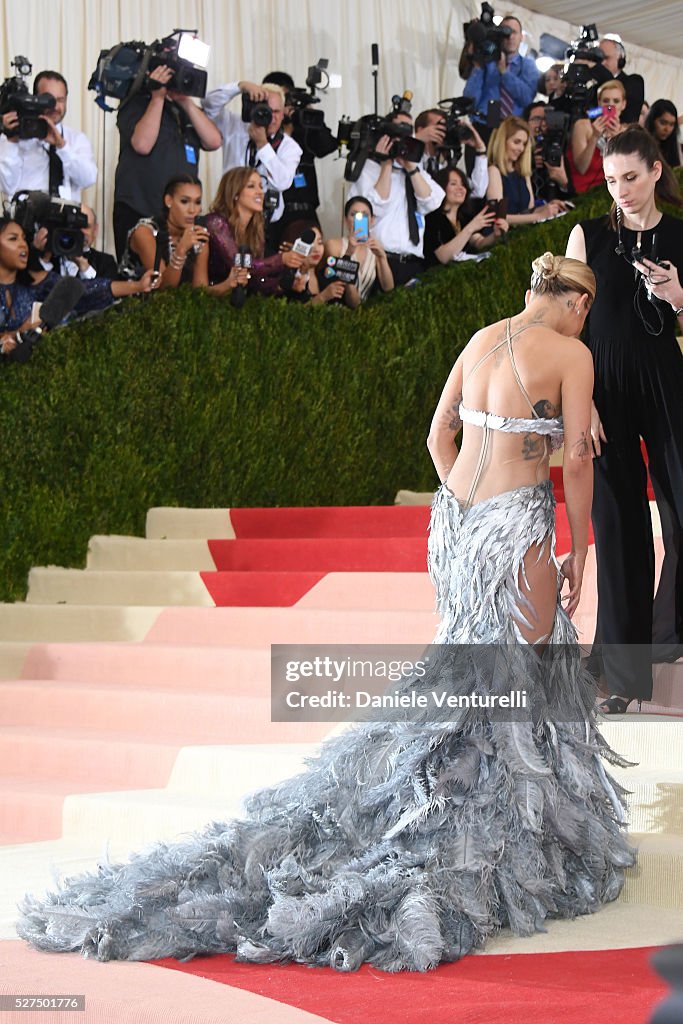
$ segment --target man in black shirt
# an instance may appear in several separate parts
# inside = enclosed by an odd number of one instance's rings
[[[172,178],[184,174],[198,175],[199,150],[217,150],[223,141],[220,132],[199,106],[189,97],[167,89],[165,84],[173,77],[173,70],[161,65],[149,74],[149,90],[136,94],[121,104],[116,123],[120,134],[120,152],[115,179],[113,222],[117,258],[121,259],[129,230],[142,218],[158,216],[162,208],[163,188]]]

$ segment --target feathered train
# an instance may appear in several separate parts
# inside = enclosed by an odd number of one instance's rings
[[[526,713],[505,718],[486,709],[450,710],[432,705],[413,721],[367,722],[326,743],[305,773],[250,798],[244,820],[210,824],[204,831],[170,844],[160,843],[121,864],[102,864],[97,871],[66,880],[55,894],[23,900],[18,933],[43,951],[79,950],[87,956],[138,960],[235,951],[239,960],[261,962],[291,960],[351,971],[366,961],[385,971],[425,970],[481,947],[492,933],[506,926],[522,936],[542,929],[545,919],[591,913],[618,896],[634,854],[624,838],[623,791],[604,769],[602,758],[622,763],[597,733],[594,722],[592,681],[582,669],[574,629],[559,604],[550,646],[541,656],[522,644],[511,611],[519,607],[518,576],[526,550],[553,534],[554,505],[550,483],[489,498],[465,512],[443,487],[435,497],[430,540],[430,566],[443,619],[426,678],[401,681],[399,689],[442,686],[452,695],[499,692],[518,677],[530,694]]]

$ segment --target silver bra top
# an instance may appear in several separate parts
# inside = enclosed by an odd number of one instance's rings
[[[563,417],[547,418],[523,418],[507,417],[480,410],[469,409],[461,403],[459,410],[459,415],[462,422],[477,426],[508,433],[534,433],[545,436],[549,436],[554,443],[553,447],[562,445],[563,439]]]

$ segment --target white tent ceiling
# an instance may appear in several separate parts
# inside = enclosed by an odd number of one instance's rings
[[[679,58],[682,54],[683,40],[683,3],[658,0],[611,0],[607,3],[597,4],[592,0],[542,0],[535,1],[524,0],[524,7],[535,12],[575,24],[597,23],[598,31],[602,34],[614,33],[619,35],[626,45],[630,43]]]

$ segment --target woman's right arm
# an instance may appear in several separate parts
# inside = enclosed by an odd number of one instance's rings
[[[577,341],[572,357],[567,363],[561,386],[561,400],[564,429],[563,486],[572,544],[571,551],[562,564],[561,571],[569,584],[569,592],[566,596],[565,610],[571,617],[578,606],[588,545],[589,526],[593,489],[593,477],[591,443],[591,410],[593,386],[593,363],[590,351]]]
[[[433,417],[427,442],[428,449],[440,480],[445,483],[459,453],[454,440],[461,428],[459,409],[462,399],[463,377],[463,354],[461,353],[448,378]]]
[[[605,118],[601,116],[592,122],[588,118],[583,118],[576,121],[572,130],[571,141],[572,156],[577,171],[581,174],[585,174],[590,166],[598,139],[605,125]]]

